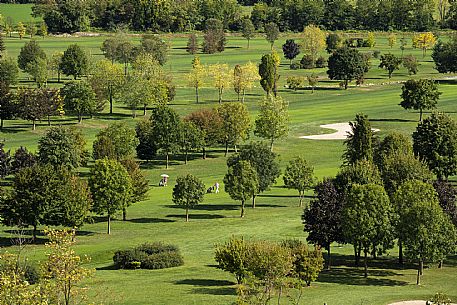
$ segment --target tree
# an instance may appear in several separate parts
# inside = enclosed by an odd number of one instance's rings
[[[402,101],[400,104],[404,109],[412,109],[420,111],[420,117],[419,121],[422,122],[422,116],[423,110],[435,109],[438,102],[439,98],[442,93],[438,91],[438,87],[437,83],[433,80],[425,79],[414,80],[410,79],[402,87],[402,95],[401,93]]]
[[[112,158],[119,161],[130,158],[134,155],[135,150],[139,143],[134,129],[129,127],[125,122],[120,122],[118,123],[114,123],[110,125],[105,129],[101,130],[96,136],[96,138],[93,144],[93,155],[94,159]],[[111,153],[107,154],[106,147],[106,145],[109,145]]]
[[[32,21],[31,21],[27,23],[26,27],[26,31],[30,37],[30,38],[34,38],[33,37],[37,32],[37,28],[34,22]]]
[[[83,267],[83,264],[89,262],[89,258],[82,258],[75,254],[73,247],[75,243],[75,236],[76,234],[74,230],[47,230],[45,232],[50,241],[45,245],[48,251],[47,258],[41,265],[44,280],[48,287],[48,291],[50,299],[56,300],[59,304],[63,304],[67,305],[74,304],[75,300],[82,299],[87,289],[81,288],[77,288],[79,283],[88,278],[92,277],[95,270]]]
[[[394,209],[383,187],[375,184],[367,184],[365,185],[353,185],[346,201],[343,211],[343,232],[347,239],[354,245],[359,245],[364,252],[365,277],[368,276],[367,254],[371,251],[376,252],[380,251],[377,247],[381,246],[381,251],[385,251],[392,246],[393,241],[394,217]]]
[[[225,103],[216,108],[216,111],[220,118],[221,118],[222,124],[220,132],[220,137],[221,141],[225,144],[225,155],[227,155],[228,151],[229,144],[234,146],[236,151],[236,146],[241,140],[245,140],[249,137],[249,133],[251,126],[250,118],[248,110],[245,104],[237,103]]]
[[[198,45],[198,39],[196,34],[195,33],[191,33],[193,34],[190,34],[188,39],[186,51],[190,54],[195,54],[197,53],[199,48]]]
[[[144,119],[139,121],[135,127],[136,135],[139,141],[139,143],[136,148],[137,155],[139,159],[148,161],[153,159],[158,149],[153,137],[152,132],[152,122],[148,119]],[[109,150],[108,154],[115,151],[112,147],[112,143],[108,143],[107,147]],[[101,140],[105,140],[103,137]],[[99,143],[102,145],[104,143]]]
[[[25,72],[29,72],[27,69],[28,66],[39,58],[44,59],[46,59],[46,55],[43,49],[41,48],[36,40],[30,40],[28,43],[27,41],[23,47],[22,47],[18,56],[17,63],[18,61],[18,67]]]
[[[24,168],[26,168],[31,167],[37,163],[37,156],[34,154],[28,151],[27,148],[21,146],[21,147],[16,150],[11,164],[12,168],[12,172],[15,173]]]
[[[191,174],[187,174],[186,176],[181,176],[177,178],[175,187],[173,189],[173,202],[178,205],[186,209],[186,222],[190,221],[189,220],[189,214],[188,210],[203,201],[204,195],[206,191],[204,183],[198,178]]]
[[[76,114],[78,118],[78,122],[81,123],[83,119],[83,115],[89,115],[91,116],[98,111],[100,111],[103,109],[97,109],[96,99],[96,95],[94,91],[90,85],[85,81],[73,81],[65,84],[61,91],[61,93],[64,98],[65,109]]]
[[[49,67],[51,71],[57,74],[57,80],[60,84],[61,78],[61,65],[63,54],[63,52],[56,52],[52,54],[52,55],[49,62]]]
[[[393,48],[393,47],[396,43],[397,39],[397,35],[393,33],[391,33],[390,35],[389,33],[388,40],[388,44],[391,49]]]
[[[132,204],[146,199],[146,195],[149,189],[149,181],[141,170],[139,164],[132,157],[128,157],[125,159],[121,160],[121,164],[125,167],[131,179],[132,187],[132,192],[130,200],[124,202],[124,207],[123,205],[122,211],[123,221],[126,221],[127,215],[127,208]]]
[[[265,33],[266,39],[270,44],[271,46],[271,50],[273,50],[273,48],[275,41],[279,38],[279,34],[280,34],[278,26],[273,22],[269,22],[271,23],[267,23],[264,28],[265,29]]]
[[[206,147],[216,144],[220,140],[221,136],[222,124],[222,119],[219,115],[215,109],[203,109],[193,112],[186,117],[185,120],[192,122],[200,129],[202,133],[204,138],[204,142],[202,148],[202,158],[206,160]]]
[[[270,149],[273,150],[273,145],[275,140],[287,137],[289,130],[288,102],[284,101],[281,97],[275,97],[270,95],[264,98],[263,102],[260,105],[260,112],[255,121],[255,125],[254,134],[262,138],[267,139],[270,143]]]
[[[176,151],[179,145],[179,136],[181,127],[180,126],[181,122],[179,116],[175,110],[169,107],[165,106],[158,106],[153,109],[152,114],[150,119],[151,123],[151,137],[157,148],[165,153],[166,157],[166,170],[169,166],[169,155]]]
[[[228,171],[224,178],[224,184],[225,190],[230,196],[233,200],[237,200],[241,201],[241,218],[243,218],[245,213],[245,202],[251,198],[258,193],[259,183],[257,173],[254,167],[247,161],[240,160],[228,168]]]
[[[247,274],[246,265],[247,257],[248,245],[243,238],[232,237],[229,241],[223,244],[219,244],[215,245],[215,259],[218,264],[218,268],[224,271],[226,271],[234,274],[238,285],[242,283]]]
[[[288,39],[282,47],[282,48],[284,55],[285,58],[290,60],[290,64],[292,64],[292,60],[296,58],[300,53],[300,45],[299,45],[292,39]]]
[[[352,48],[344,47],[338,49],[329,57],[328,64],[328,69],[327,73],[330,79],[335,80],[340,80],[344,81],[344,86],[346,90],[349,82],[355,79],[363,78],[367,68],[366,62],[363,57],[358,50]]]
[[[230,157],[227,161],[227,165],[230,167],[241,160],[249,162],[252,165],[256,171],[259,183],[258,192],[253,195],[253,208],[255,208],[255,200],[257,195],[265,191],[270,189],[270,187],[276,183],[276,179],[280,176],[280,168],[277,160],[277,155],[270,150],[267,145],[259,142],[255,142],[249,144],[242,148],[239,154]]]
[[[89,62],[88,56],[84,50],[80,46],[76,44],[71,44],[64,53],[61,60],[60,68],[63,74],[69,76],[73,76],[75,80],[80,77],[86,74],[88,68]]]
[[[307,76],[308,83],[309,85],[312,89],[312,94],[314,94],[315,89],[318,83],[319,76],[317,74],[313,73],[312,74]]]
[[[328,250],[328,260],[327,269],[330,270],[332,264],[331,261],[331,243],[343,240],[342,231],[342,219],[343,201],[332,180],[330,179],[323,179],[325,180],[317,184],[314,191],[317,198],[312,200],[311,201],[309,207],[305,209],[302,218],[304,226],[304,231],[308,233],[307,241],[311,242]]]
[[[419,156],[420,160],[425,161],[430,169],[436,174],[439,180],[446,178],[457,173],[457,125],[448,115],[437,113],[432,113],[432,115],[420,123],[413,134],[413,149],[415,154]]]
[[[398,132],[390,132],[380,141],[374,146],[373,160],[376,165],[382,173],[384,167],[384,163],[386,159],[394,155],[413,155],[413,151],[412,144],[410,137]]]
[[[19,116],[23,119],[32,121],[33,125],[33,130],[37,129],[36,128],[36,121],[41,120],[50,114],[50,106],[53,105],[59,106],[61,102],[60,97],[57,90],[53,89],[33,89],[19,88],[16,94],[17,101],[19,109]]]
[[[241,100],[244,104],[246,90],[250,89],[254,86],[254,82],[255,82],[261,79],[258,73],[258,66],[251,62],[249,62],[244,65],[236,65],[234,71],[233,82],[232,82],[234,89],[238,96],[238,103],[240,100],[240,94],[241,96]]]
[[[38,58],[34,61],[29,63],[26,68],[27,72],[32,76],[36,83],[38,88],[45,87],[47,86],[48,76],[48,62],[46,58]]]
[[[200,149],[205,145],[204,132],[200,129],[191,121],[184,120],[180,125],[181,129],[180,134],[179,143],[181,150],[185,155],[185,165],[188,161],[188,153],[194,150]]]
[[[162,67],[166,63],[168,54],[168,44],[162,39],[159,36],[146,34],[142,36],[141,43],[141,51],[145,53],[150,54]]]
[[[402,59],[390,53],[386,54],[381,55],[381,61],[379,67],[379,68],[383,68],[387,70],[388,71],[389,79],[392,77],[392,73],[396,70],[399,70],[400,66],[402,62]]]
[[[20,39],[22,39],[26,34],[26,29],[25,25],[21,22],[20,21],[17,25],[17,31]]]
[[[265,91],[269,96],[273,92],[276,96],[276,86],[278,79],[279,81],[278,68],[279,68],[272,54],[268,54],[262,56],[261,62],[259,66],[260,84]]]
[[[434,46],[433,50],[432,57],[435,63],[435,69],[437,69],[439,73],[453,73],[457,72],[457,37],[448,42],[444,42],[440,41]]]
[[[435,190],[438,196],[439,202],[442,209],[444,213],[448,215],[455,227],[457,227],[457,207],[456,202],[457,190],[453,186],[453,185],[448,182],[444,181],[435,181],[433,184]]]
[[[9,120],[14,118],[20,114],[20,110],[15,95],[10,90],[9,86],[2,82],[0,82],[0,130],[3,130],[5,120]]]
[[[367,40],[366,40],[370,48],[372,48],[376,45],[376,41],[374,33],[370,32],[369,32],[367,36]]]
[[[351,165],[360,160],[366,160],[371,161],[373,158],[373,132],[369,121],[367,116],[361,113],[357,114],[356,113],[355,122],[349,122],[351,130],[348,134],[347,138],[344,143],[346,146],[346,150],[343,156],[345,163]]]
[[[427,49],[429,49],[433,47],[436,43],[436,38],[433,33],[429,32],[425,32],[427,33],[419,33],[413,36],[412,40],[413,42],[413,46],[422,49],[423,53],[423,57],[425,57]]]
[[[327,35],[326,40],[326,49],[327,53],[331,54],[339,48],[343,46],[342,45],[343,40],[339,34],[335,33],[331,33]]]
[[[89,183],[94,201],[93,209],[96,214],[107,214],[108,226],[107,234],[111,234],[111,217],[124,208],[132,197],[132,184],[130,176],[124,166],[116,160],[110,160],[105,158],[105,159],[96,160],[94,166],[90,172]]]
[[[248,42],[247,49],[249,49],[250,45],[250,40],[255,37],[255,28],[250,18],[243,18],[241,21],[241,29],[242,35]]]
[[[10,58],[4,58],[0,59],[0,83],[4,84],[7,88],[8,87],[17,83],[19,72],[18,66],[15,61],[14,61]]]
[[[410,76],[414,74],[415,75],[417,74],[418,70],[418,66],[420,65],[418,62],[416,57],[412,55],[408,55],[403,58],[403,66],[407,69]]]
[[[40,23],[40,27],[38,29],[38,35],[43,37],[43,40],[48,34],[48,28],[45,22],[44,21]]]
[[[325,48],[326,44],[326,34],[319,27],[312,25],[307,25],[304,29],[302,36],[302,42],[300,45],[303,51],[307,53],[312,56],[311,57],[314,64],[318,54],[318,53]]]
[[[398,228],[400,237],[405,249],[406,258],[418,260],[417,284],[420,285],[420,277],[423,272],[423,267],[424,261],[428,260],[432,262],[442,260],[449,254],[455,252],[455,245],[457,236],[456,231],[449,218],[445,215],[439,204],[438,197],[432,185],[418,181],[409,181],[402,185],[397,192],[394,200],[399,216]]]
[[[285,170],[283,178],[285,187],[299,191],[299,206],[302,207],[303,203],[304,193],[308,190],[312,189],[315,185],[316,179],[314,175],[314,168],[302,157],[300,156],[290,161]]]
[[[213,85],[217,90],[218,88],[218,99],[220,105],[222,102],[222,96],[224,89],[225,89],[230,86],[230,79],[231,79],[228,65],[226,64],[213,64],[208,67],[208,74],[213,80]]]
[[[61,167],[65,167],[71,169],[75,169],[87,163],[88,156],[88,152],[85,148],[86,142],[80,130],[73,127],[64,127],[60,126],[58,127],[54,127],[48,130],[44,136],[38,141],[38,158],[41,163],[49,164],[56,168]]]
[[[114,113],[113,112],[113,101],[119,94],[122,88],[124,82],[122,69],[118,65],[114,64],[107,60],[102,60],[97,62],[94,72],[89,78],[89,82],[93,89],[99,101],[102,102],[108,100],[110,105],[110,114]]]
[[[125,33],[120,32],[115,35],[115,37],[106,39],[103,43],[101,49],[107,59],[111,60],[111,62],[117,61],[124,65],[124,75],[127,75],[129,63],[133,60],[135,56],[136,50],[129,39]]]
[[[221,21],[217,19],[211,18],[206,21],[206,27],[204,33],[204,40],[202,48],[204,53],[211,54],[218,52],[223,52],[225,48],[226,40],[225,36],[224,27]]]
[[[8,175],[12,170],[11,164],[11,160],[10,151],[5,151],[4,148],[4,143],[0,143],[0,178],[2,178],[2,179]]]

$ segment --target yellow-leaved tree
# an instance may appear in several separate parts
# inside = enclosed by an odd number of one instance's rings
[[[199,103],[199,91],[200,87],[204,85],[204,79],[207,73],[205,66],[201,64],[200,58],[197,56],[195,56],[192,62],[192,68],[190,72],[187,76],[188,83],[191,87],[195,88],[196,100],[197,103]]]
[[[218,89],[218,99],[220,105],[222,102],[222,96],[224,89],[228,88],[230,86],[232,77],[227,64],[214,64],[209,66],[208,73],[210,77],[212,77],[213,82],[213,86],[217,89]]]
[[[430,32],[425,32],[427,33],[419,33],[414,35],[412,39],[413,47],[422,49],[423,53],[423,57],[425,57],[427,49],[428,49],[432,48],[435,44],[437,40],[434,34]]]
[[[245,94],[247,89],[251,89],[256,81],[260,80],[260,77],[257,65],[251,62],[249,62],[244,65],[239,65],[235,66],[233,77],[233,86],[236,93],[238,97],[238,101],[240,101],[240,96],[243,103],[245,100]]]
[[[326,47],[326,33],[318,27],[314,25],[309,25],[304,28],[302,36],[301,49],[306,53],[312,56],[313,62],[315,62],[318,54],[321,51]]]

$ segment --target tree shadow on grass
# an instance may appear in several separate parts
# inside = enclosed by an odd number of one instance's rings
[[[417,120],[404,119],[390,118],[382,118],[378,119],[370,119],[370,122],[406,122],[417,122]]]
[[[115,270],[119,270],[119,268],[118,268],[113,264],[107,266],[94,268],[98,271],[100,271],[107,270],[105,271]]]
[[[415,264],[410,262],[405,262],[403,265],[398,263],[398,258],[394,257],[379,257],[375,259],[368,257],[368,268],[375,269],[383,269],[399,270],[410,269],[416,269]],[[354,259],[354,255],[345,255],[333,253],[332,256],[332,266],[343,266],[347,267],[356,268]],[[359,263],[359,267],[363,265],[363,256]],[[327,254],[328,253],[324,252],[324,257],[327,261]]]
[[[17,238],[13,237],[0,237],[0,247],[6,247],[15,246],[19,244],[16,242]],[[49,241],[47,238],[37,237],[33,242],[31,237],[27,237],[23,243],[21,244],[32,245],[43,245]]]
[[[404,286],[409,284],[408,282],[390,279],[388,278],[381,278],[384,277],[402,275],[392,271],[384,270],[376,270],[370,269],[371,265],[368,269],[368,278],[364,278],[364,271],[362,267],[358,269],[354,268],[345,268],[335,267],[330,270],[326,270],[320,273],[318,280],[320,282],[332,283],[348,285],[375,286]]]
[[[145,224],[146,223],[171,223],[175,222],[177,221],[168,219],[152,218],[137,218],[135,219],[129,219],[127,220],[128,222]]]
[[[239,205],[223,204],[218,204],[212,205],[206,204],[202,204],[194,207],[192,210],[199,211],[223,211],[228,210],[230,211],[239,209]],[[181,209],[183,208],[177,205],[168,205],[165,207],[170,208],[183,210]]]
[[[189,220],[201,220],[218,219],[225,218],[225,216],[216,214],[193,214],[191,211],[189,214]],[[183,214],[172,214],[165,217],[170,218],[176,218],[185,219],[187,215]]]
[[[186,279],[184,280],[176,281],[175,284],[182,285],[187,285],[195,287],[197,288],[191,289],[193,293],[201,294],[222,295],[235,295],[237,290],[233,287],[234,283],[229,281],[223,280],[201,279]]]

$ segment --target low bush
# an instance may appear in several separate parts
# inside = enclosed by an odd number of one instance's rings
[[[311,69],[315,68],[315,64],[312,56],[307,54],[305,55],[304,55],[300,62],[302,69]]]
[[[290,69],[293,70],[297,70],[301,68],[301,65],[299,63],[293,62],[294,63],[290,64]]]
[[[316,61],[315,65],[317,69],[318,68],[325,68],[327,65],[327,60],[322,56],[320,56]]]
[[[176,246],[159,243],[153,243],[149,244],[147,243],[138,246],[132,249],[116,251],[113,257],[113,260],[116,267],[122,269],[161,269],[180,266],[184,264],[183,258]]]

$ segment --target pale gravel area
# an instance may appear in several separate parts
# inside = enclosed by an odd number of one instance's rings
[[[320,125],[321,128],[335,130],[336,132],[328,134],[315,135],[305,136],[299,137],[303,139],[320,140],[344,140],[346,139],[348,134],[351,130],[349,123],[334,123],[336,124],[332,124]],[[373,129],[374,133],[375,132],[379,131],[379,129]]]
[[[414,300],[412,301],[405,301],[389,304],[390,305],[426,305],[426,301],[420,300]],[[457,305],[455,304],[450,304],[453,305]]]

